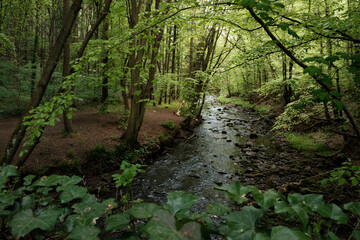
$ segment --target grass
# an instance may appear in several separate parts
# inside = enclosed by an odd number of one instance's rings
[[[255,107],[255,110],[261,113],[262,113],[266,114],[271,112],[273,109],[274,108],[270,105],[262,105],[264,106],[259,106]]]
[[[160,105],[158,105],[158,107],[170,109],[174,111],[177,111],[179,108],[181,103],[178,101],[172,101],[170,104],[164,103]]]
[[[318,141],[310,134],[309,134],[290,133],[286,135],[288,141],[292,147],[300,151],[302,151],[308,153],[317,153],[323,155],[329,155],[334,152],[334,149],[333,149],[329,147],[325,144]]]
[[[219,96],[218,99],[220,102],[226,104],[230,103],[235,105],[240,106],[247,108],[251,108],[254,107],[253,104],[249,103],[249,102],[237,97],[235,97],[227,98],[223,96]]]

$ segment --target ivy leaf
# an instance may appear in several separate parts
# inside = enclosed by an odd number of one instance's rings
[[[293,206],[289,206],[286,202],[281,201],[275,203],[275,213],[280,213],[287,214],[294,217],[300,221],[304,227],[307,225],[309,217],[308,216],[308,212],[309,212],[304,204],[300,203],[297,204]]]
[[[257,233],[255,236],[254,240],[270,240],[270,237],[267,235],[263,233]]]
[[[326,204],[322,206],[318,206],[317,211],[321,216],[333,219],[334,220],[338,222],[336,223],[346,224],[348,220],[348,217],[337,205],[333,204]]]
[[[233,212],[223,217],[229,227],[230,231],[229,234],[229,238],[232,239],[239,239],[238,235],[239,236],[244,235],[248,236],[252,239],[255,235],[255,226],[256,222],[263,214],[262,210],[254,208],[255,207],[244,206],[241,211]]]
[[[24,177],[23,181],[24,179],[24,181],[23,185],[26,186],[30,185],[32,181],[36,176],[34,175],[26,175],[28,176]]]
[[[121,230],[125,227],[130,223],[130,218],[128,214],[126,213],[118,213],[118,214],[110,216],[107,220],[106,218],[106,231],[117,230]]]
[[[330,237],[330,240],[339,240],[339,239],[334,233],[330,231],[328,234],[328,237]]]
[[[360,216],[360,202],[350,202],[352,203],[348,203],[344,205],[344,209],[345,209],[354,213],[355,213]]]
[[[71,201],[74,199],[78,198],[82,198],[86,196],[87,195],[87,191],[86,188],[77,186],[75,185],[73,185],[68,187],[60,194],[59,198],[61,201],[61,203],[66,203]]]
[[[136,218],[148,218],[152,217],[154,213],[160,209],[162,208],[156,204],[152,203],[140,203],[133,206],[128,210],[126,212]]]
[[[9,177],[13,176],[17,176],[17,170],[16,166],[12,165],[8,165],[6,166],[1,166],[0,169],[0,191],[4,188],[5,188],[4,184],[7,182],[8,178]]]
[[[271,233],[271,239],[282,240],[290,240],[288,239],[295,240],[309,240],[311,239],[298,229],[295,228],[291,229],[287,227],[283,226],[276,226],[278,227],[273,227]]]
[[[307,73],[311,76],[317,76],[321,75],[322,71],[321,69],[315,66],[308,66],[308,67],[304,69],[303,73],[305,74]]]
[[[226,191],[226,196],[230,199],[239,203],[240,204],[248,200],[245,196],[246,196],[246,194],[252,191],[257,192],[255,191],[259,191],[256,187],[252,186],[245,186],[240,183],[240,182],[236,182],[233,184],[222,186],[215,186],[216,189],[222,190]]]
[[[352,237],[353,235],[354,240],[360,240],[360,231],[358,230],[352,232]]]
[[[0,197],[0,216],[8,215],[11,213],[8,211],[3,210],[9,206],[15,205],[14,204],[15,200],[19,198],[20,196],[21,195],[9,194],[1,194]]]
[[[212,204],[208,204],[208,206],[206,208],[206,212],[209,214],[219,216],[224,215],[226,213],[230,212],[231,209],[228,207],[222,204],[218,203],[214,203]]]
[[[100,230],[98,228],[91,226],[76,226],[72,231],[67,237],[68,238],[75,240],[96,240],[100,239],[96,236],[100,233]]]
[[[49,231],[53,229],[57,221],[57,219],[61,212],[54,210],[43,210],[36,216],[32,210],[33,209],[27,209],[19,212],[14,216],[10,223],[12,235],[16,237],[17,239],[26,235],[36,228],[40,228],[40,229],[45,231]]]
[[[187,223],[178,231],[176,227],[176,223],[175,219],[172,214],[166,211],[161,209],[155,213],[153,218],[146,224],[144,228],[146,232],[150,234],[150,239],[165,239],[180,240],[187,239],[187,237],[191,239],[201,239],[201,233],[199,224],[195,222],[191,222]]]
[[[79,203],[73,205],[72,208],[74,208],[74,212],[79,214],[83,217],[92,220],[99,217],[107,210],[107,206],[104,204],[100,203],[97,201],[95,196],[89,194]]]
[[[201,199],[199,198],[201,197],[193,195],[184,191],[177,191],[168,194],[167,199],[168,199],[164,206],[164,208],[180,220],[190,215],[190,209],[194,203]]]
[[[308,195],[304,195],[304,200],[305,204],[311,208],[314,211],[319,207],[324,205],[325,204],[323,198],[323,196],[318,194],[306,194]]]
[[[261,192],[255,193],[253,193],[254,198],[256,201],[261,207],[263,211],[265,211],[269,209],[269,208],[273,206],[277,199],[282,197],[283,196],[271,188],[270,190],[269,190],[262,194]]]

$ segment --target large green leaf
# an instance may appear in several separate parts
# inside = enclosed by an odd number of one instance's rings
[[[306,68],[305,68],[303,72],[304,74],[308,73],[311,76],[317,76],[321,75],[322,71],[321,69],[315,66],[310,66]]]
[[[153,216],[154,212],[155,212],[161,208],[161,207],[156,204],[152,203],[140,203],[133,206],[128,210],[127,211],[129,214],[136,218],[149,218]]]
[[[312,239],[306,235],[298,229],[295,228],[291,229],[287,227],[283,226],[276,226],[278,227],[273,227],[271,233],[271,239],[274,240],[307,240]]]
[[[0,216],[3,215],[9,215],[10,213],[9,211],[5,211],[5,208],[14,204],[15,200],[19,198],[20,196],[21,195],[10,194],[12,193],[7,193],[5,194],[1,194],[0,197]]]
[[[82,198],[86,196],[87,195],[87,191],[86,188],[77,186],[75,185],[70,185],[60,194],[59,198],[61,201],[61,203],[65,203],[69,202],[74,199],[78,198]]]
[[[304,203],[308,206],[314,211],[319,207],[324,205],[325,204],[323,198],[323,196],[318,194],[306,194],[308,195],[304,195]]]
[[[102,204],[97,201],[95,196],[89,194],[79,203],[73,205],[72,208],[74,208],[74,212],[79,214],[83,217],[92,219],[100,217],[107,209],[106,205]]]
[[[17,176],[17,170],[16,166],[10,165],[6,165],[8,166],[0,166],[0,192],[5,186],[3,185],[7,182],[8,178],[9,177],[13,176]]]
[[[71,185],[75,185],[82,181],[83,179],[81,177],[73,175],[73,176],[70,177],[72,178],[63,178],[59,180],[58,184],[61,185],[55,190],[60,191],[66,189],[67,187]]]
[[[206,212],[209,214],[219,216],[224,215],[226,213],[230,212],[231,209],[228,207],[220,203],[215,203],[211,204],[208,204],[206,208]]]
[[[34,187],[42,186],[43,187],[47,187],[59,185],[61,182],[65,181],[71,178],[68,176],[56,175],[53,175],[49,176],[43,176],[34,182],[31,186]]]
[[[350,202],[352,203],[348,203],[344,205],[344,209],[345,209],[352,212],[358,214],[356,215],[360,216],[360,202]]]
[[[354,240],[360,240],[360,231],[358,230],[352,232],[352,237],[353,235]]]
[[[10,223],[11,229],[12,234],[17,238],[19,238],[26,235],[36,228],[40,228],[40,229],[45,231],[49,231],[53,229],[57,221],[57,219],[61,212],[56,210],[42,210],[39,214],[35,215],[31,209],[27,209],[19,212],[14,216]]]
[[[244,206],[240,212],[233,212],[225,216],[224,217],[225,220],[230,229],[229,234],[230,237],[231,235],[231,239],[240,239],[234,236],[248,235],[252,236],[252,239],[255,235],[255,225],[257,220],[263,215],[263,211],[254,207]]]
[[[117,230],[121,230],[130,223],[130,218],[128,214],[126,213],[118,213],[118,214],[110,216],[106,221],[106,231]]]
[[[294,217],[299,221],[300,221],[305,229],[306,224],[307,225],[309,216],[308,218],[309,209],[302,203],[298,203],[292,206],[289,205],[285,202],[281,201],[274,203],[275,207],[275,213],[280,213],[289,215]]]
[[[255,236],[254,240],[270,240],[270,237],[267,235],[263,233],[257,233]]]
[[[190,215],[190,209],[194,203],[201,199],[199,198],[201,197],[193,195],[184,191],[177,191],[168,194],[167,199],[168,199],[164,206],[165,209],[167,210],[180,220]]]
[[[272,207],[278,198],[282,198],[282,195],[272,189],[271,189],[263,193],[259,192],[257,193],[253,193],[254,198],[259,205],[260,205],[263,210],[264,211],[268,210],[271,206]]]
[[[100,230],[98,228],[91,226],[76,226],[73,230],[67,237],[68,238],[75,240],[96,240],[100,239],[96,236],[100,233]]]
[[[201,233],[199,224],[195,222],[191,222],[187,223],[179,230],[177,231],[175,217],[174,219],[173,215],[166,211],[161,209],[155,213],[153,218],[145,225],[145,231],[150,235],[150,239],[158,240],[167,239],[171,240],[194,239],[201,239]]]
[[[236,182],[234,183],[229,185],[221,186],[215,186],[216,189],[222,190],[226,191],[226,195],[228,198],[237,202],[240,204],[248,200],[245,196],[246,196],[247,193],[252,192],[258,192],[259,190],[254,186],[245,186],[240,183],[240,182]]]
[[[346,224],[348,220],[348,217],[337,205],[333,204],[324,204],[326,205],[319,206],[317,209],[317,211],[321,216],[333,219],[334,220],[338,223]]]

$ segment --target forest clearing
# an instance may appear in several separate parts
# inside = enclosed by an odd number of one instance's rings
[[[360,239],[360,27],[360,5],[358,0],[215,0],[129,0],[123,1],[101,0],[4,0],[0,5],[0,239],[300,239]]]

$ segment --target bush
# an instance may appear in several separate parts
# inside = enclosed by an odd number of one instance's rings
[[[166,130],[171,131],[175,129],[175,125],[173,121],[171,120],[161,123],[161,126],[165,128]]]

